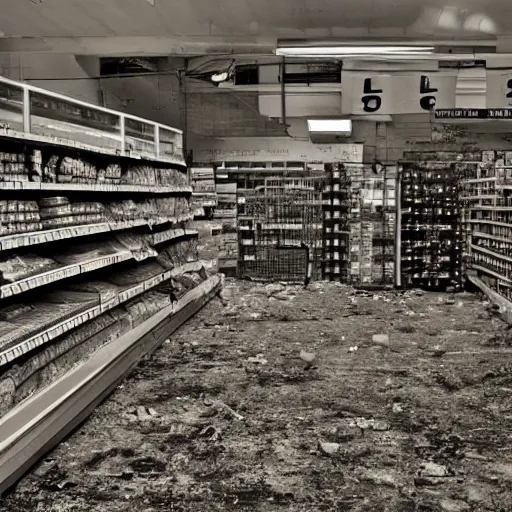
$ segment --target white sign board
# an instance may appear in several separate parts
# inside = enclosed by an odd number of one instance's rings
[[[487,81],[486,104],[486,108],[512,108],[512,71],[492,70],[487,70]]]
[[[310,141],[293,139],[288,137],[274,137],[270,138],[254,137],[241,138],[210,139],[202,145],[201,141],[194,143],[193,157],[195,162],[199,163],[216,162],[279,162],[290,161],[313,162],[335,162],[339,161],[359,163],[363,162],[363,144],[314,144]]]
[[[361,72],[347,71],[342,77],[342,115],[383,115],[425,113],[434,108],[453,108],[455,104],[457,77],[456,72],[425,72],[384,74],[377,72]]]

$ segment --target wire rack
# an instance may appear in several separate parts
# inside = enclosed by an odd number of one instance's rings
[[[318,265],[322,236],[322,177],[298,177],[273,176],[264,178],[263,184],[255,188],[252,193],[245,193],[243,200],[239,200],[239,274],[241,278],[253,278],[270,280],[303,281],[306,275],[308,262],[312,262],[315,269]]]

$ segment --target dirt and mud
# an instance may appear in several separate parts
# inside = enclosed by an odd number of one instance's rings
[[[475,295],[459,294],[452,301],[446,294],[383,292],[361,293],[337,284],[314,283],[309,290],[228,281],[221,298],[216,298],[141,365],[79,429],[41,462],[0,505],[0,512],[55,512],[74,511],[111,512],[314,511],[417,512],[512,511],[512,336],[491,309]]]

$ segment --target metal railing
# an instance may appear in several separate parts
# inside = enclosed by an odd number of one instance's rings
[[[20,82],[0,77],[0,121],[4,130],[32,135],[38,137],[45,136],[54,139],[70,140],[83,146],[123,155],[131,155],[183,162],[183,131],[146,119],[89,103],[61,94]]]

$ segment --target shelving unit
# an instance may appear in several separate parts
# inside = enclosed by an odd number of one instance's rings
[[[0,80],[0,122],[7,116],[11,126],[0,134],[0,385],[12,394],[2,396],[0,415],[4,414],[11,395],[12,408],[27,396],[28,382],[43,382],[36,377],[50,362],[62,371],[74,367],[84,368],[94,352],[125,336],[151,318],[159,318],[163,311],[172,312],[182,296],[201,298],[201,294],[218,288],[219,280],[204,288],[209,278],[202,261],[198,261],[198,231],[187,228],[187,222],[193,219],[198,205],[193,202],[191,185],[181,148],[182,133],[178,130],[29,87],[20,105],[10,103],[9,90],[26,89],[26,85]],[[22,124],[16,124],[16,108],[22,111]],[[58,128],[61,134],[48,133]],[[114,147],[108,147],[109,141],[115,141]]]
[[[327,164],[326,168],[327,176],[322,196],[326,203],[323,207],[323,237],[322,274],[324,279],[347,282],[350,270],[350,179],[346,167],[342,164]]]
[[[326,202],[322,198],[323,176],[297,175],[293,172],[271,174],[254,169],[252,173],[242,173],[238,179],[238,255],[240,276],[266,280],[303,281],[310,263],[313,275],[320,272],[319,266],[322,244],[322,208]]]
[[[466,208],[467,266],[469,272],[476,273],[477,280],[482,282],[507,300],[512,300],[512,153],[500,151],[483,151],[480,162],[474,164],[467,174],[464,186],[464,197]]]
[[[406,286],[418,286],[433,289],[462,288],[462,261],[464,241],[463,228],[463,210],[461,200],[461,186],[465,177],[466,167],[458,162],[402,162],[400,171],[401,189],[401,282]]]

